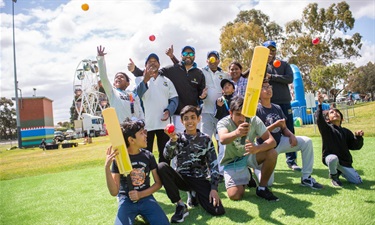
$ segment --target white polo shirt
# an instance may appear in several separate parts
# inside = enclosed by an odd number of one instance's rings
[[[169,120],[161,121],[164,111],[167,107],[169,103],[168,100],[178,96],[177,92],[171,80],[164,76],[159,75],[155,78],[157,79],[151,78],[147,83],[148,88],[142,97],[145,114],[145,128],[149,131],[163,129],[171,122]]]

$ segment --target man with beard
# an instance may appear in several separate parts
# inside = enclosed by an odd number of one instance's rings
[[[176,110],[172,118],[174,123],[176,132],[183,132],[185,128],[181,122],[180,115],[181,109],[187,105],[192,105],[198,107],[201,101],[206,98],[207,94],[206,83],[205,78],[202,72],[194,61],[195,59],[195,49],[191,46],[186,46],[182,48],[181,55],[181,60],[179,63],[169,66],[165,67],[160,70],[160,74],[170,79],[174,85],[178,94],[179,102]],[[133,73],[137,77],[143,75],[143,71],[136,67],[131,61],[128,66],[129,71]]]
[[[167,77],[160,75],[158,70],[160,66],[159,58],[156,54],[152,53],[146,59],[143,81],[139,83],[136,89],[138,96],[142,99],[145,112],[145,128],[147,131],[147,150],[152,152],[153,150],[154,137],[157,136],[157,144],[159,152],[159,162],[165,162],[169,165],[169,160],[165,159],[163,152],[165,145],[169,139],[168,135],[163,131],[170,121],[170,116],[174,114],[178,104],[178,95],[172,82]]]

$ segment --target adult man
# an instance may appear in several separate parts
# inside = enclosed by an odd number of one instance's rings
[[[163,150],[169,138],[164,132],[164,128],[168,125],[170,117],[176,110],[178,103],[178,95],[172,82],[167,77],[160,75],[158,71],[160,66],[159,58],[156,54],[152,53],[147,57],[145,65],[147,67],[144,71],[143,81],[138,85],[136,89],[138,96],[142,99],[145,112],[145,127],[147,131],[147,150],[152,152],[155,134],[156,135],[159,154],[159,163],[164,162],[171,163],[163,156]]]
[[[118,72],[115,76],[113,86],[111,84],[108,78],[107,74],[105,61],[104,56],[107,54],[104,52],[105,48],[100,45],[97,49],[97,57],[99,69],[99,75],[104,89],[108,97],[110,105],[115,108],[120,124],[127,118],[135,120],[144,118],[144,114],[141,106],[139,97],[135,94],[131,92],[126,90],[129,85],[130,80],[128,76],[123,72]]]
[[[197,68],[197,64],[194,62],[195,58],[195,49],[190,46],[186,46],[182,48],[181,55],[181,62],[161,69],[160,73],[171,80],[175,87],[179,97],[179,103],[177,108],[173,116],[173,122],[175,126],[176,132],[184,132],[184,127],[182,123],[181,124],[180,113],[181,109],[187,105],[199,106],[201,100],[206,99],[207,93],[205,78],[201,70]],[[133,64],[128,65],[129,70],[136,76],[142,76],[143,72]]]
[[[276,146],[276,142],[261,120],[257,116],[251,117],[249,123],[245,122],[245,117],[241,113],[243,102],[242,96],[235,96],[230,105],[230,114],[219,121],[217,126],[220,143],[226,145],[223,157],[219,163],[224,166],[224,173],[225,183],[227,190],[228,197],[232,200],[240,200],[243,196],[245,192],[245,186],[250,182],[250,174],[248,167],[261,170],[261,178],[256,193],[260,197],[270,201],[277,201],[279,200],[267,187],[268,180],[273,172],[277,161],[277,153],[274,148]],[[255,137],[260,137],[264,142],[259,145],[254,145]],[[243,145],[240,140],[246,135],[247,144]]]
[[[273,64],[276,58],[276,44],[273,40],[269,40],[265,42],[262,45],[270,49],[267,68],[266,78],[273,87],[275,94],[272,98],[271,102],[280,106],[283,112],[286,117],[286,124],[289,130],[294,134],[293,116],[290,102],[291,100],[290,91],[288,85],[293,82],[293,72],[289,64],[284,61],[280,61],[281,63],[280,67],[275,67]],[[292,170],[301,171],[301,168],[297,165],[295,161],[297,156],[295,152],[286,153],[287,160],[286,160],[288,167],[292,169]]]
[[[216,134],[216,126],[218,121],[215,117],[216,105],[216,100],[222,96],[222,92],[221,81],[224,79],[228,79],[231,77],[226,73],[218,66],[220,62],[220,57],[218,51],[209,51],[207,54],[207,66],[202,69],[202,71],[205,77],[206,82],[207,94],[207,98],[203,100],[202,109],[202,114],[201,131],[206,134],[210,137],[214,134]]]
[[[201,116],[202,117],[201,126],[201,131],[206,134],[210,137],[216,133],[216,125],[218,121],[215,117],[216,105],[216,100],[222,96],[222,92],[221,81],[224,79],[230,79],[230,75],[222,70],[219,66],[220,62],[220,56],[218,51],[212,50],[207,53],[207,66],[201,69],[205,77],[207,93],[207,97],[203,100]],[[166,54],[170,57],[173,63],[179,63],[178,59],[174,56],[173,51],[173,45],[166,50]]]
[[[261,102],[258,106],[256,115],[263,121],[274,138],[278,146],[275,149],[278,154],[282,153],[291,152],[301,151],[303,167],[302,170],[301,185],[310,187],[313,189],[321,189],[324,187],[317,182],[311,176],[313,169],[314,155],[312,142],[310,138],[303,136],[296,136],[288,129],[286,125],[285,116],[281,109],[278,105],[271,103],[271,99],[273,95],[272,86],[268,82],[264,82],[262,86],[260,97]],[[271,186],[273,181],[273,176],[268,183],[269,186]],[[259,138],[258,143],[260,144],[264,141]],[[259,172],[254,172],[259,175]]]

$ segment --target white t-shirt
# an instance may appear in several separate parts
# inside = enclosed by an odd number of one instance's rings
[[[220,84],[222,79],[231,79],[230,75],[226,73],[223,71],[216,71],[215,73],[211,71],[212,70],[207,67],[201,69],[205,77],[206,84],[206,88],[208,88],[207,95],[207,97],[203,100],[203,104],[202,113],[205,113],[214,114],[216,109],[216,100],[220,97],[222,96],[222,89]]]
[[[152,78],[147,82],[148,88],[142,97],[143,104],[145,112],[145,128],[149,131],[163,129],[170,123],[170,120],[162,121],[161,120],[164,111],[167,107],[169,103],[168,100],[174,97],[178,97],[177,92],[172,82],[166,77],[161,75],[157,75],[156,79]]]
[[[115,108],[118,119],[121,124],[126,118],[133,119],[144,119],[144,115],[141,106],[139,97],[134,94],[133,92],[125,90],[119,90],[115,88],[109,80],[107,74],[105,61],[103,56],[97,56],[98,63],[99,67],[99,75],[104,89],[108,98],[111,107]],[[133,98],[134,108],[134,113],[131,113],[131,98]]]

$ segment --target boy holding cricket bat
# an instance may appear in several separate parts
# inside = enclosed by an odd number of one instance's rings
[[[120,125],[130,158],[131,163],[133,168],[128,176],[130,176],[133,189],[127,184],[127,180],[125,176],[120,174],[115,158],[118,153],[117,149],[112,149],[112,146],[107,149],[105,166],[106,180],[108,189],[111,195],[119,197],[119,205],[117,215],[115,220],[115,224],[134,224],[134,221],[137,215],[141,215],[144,218],[151,224],[170,224],[164,212],[155,199],[152,194],[161,188],[162,185],[157,172],[157,163],[152,153],[144,149],[147,145],[147,134],[144,128],[145,125],[143,121],[130,121],[129,119]],[[155,183],[150,185],[150,173],[152,173]]]

